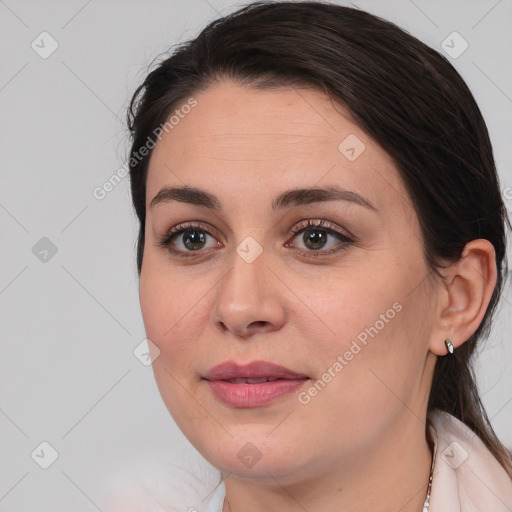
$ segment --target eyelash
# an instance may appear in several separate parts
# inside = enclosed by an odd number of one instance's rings
[[[355,240],[333,228],[331,222],[321,219],[316,220],[308,220],[299,224],[290,231],[295,237],[299,234],[309,229],[313,231],[311,228],[322,228],[321,230],[338,239],[341,243],[337,248],[321,251],[298,249],[303,256],[316,258],[330,255],[334,253],[347,249],[349,245],[355,244]],[[173,240],[185,232],[191,230],[202,231],[215,238],[209,227],[203,224],[189,222],[191,223],[181,223],[169,230],[158,242],[159,245],[166,248],[173,256],[180,258],[192,258],[205,251],[200,250],[183,252],[172,247]],[[290,247],[286,241],[286,246]]]

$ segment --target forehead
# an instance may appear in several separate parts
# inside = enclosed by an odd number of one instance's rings
[[[326,94],[314,89],[287,87],[269,90],[259,90],[228,83],[221,83],[193,96],[193,99],[176,106],[172,114],[172,122],[156,144],[150,161],[147,184],[147,203],[163,185],[185,185],[213,188],[219,196],[252,194],[256,185],[259,191],[267,191],[273,196],[286,188],[320,186],[326,183],[357,191],[369,197],[376,206],[386,208],[388,202],[396,204],[397,198],[408,203],[407,195],[392,160],[386,152],[358,126],[345,107],[338,103],[334,104]],[[195,105],[191,108],[182,108],[186,104]]]

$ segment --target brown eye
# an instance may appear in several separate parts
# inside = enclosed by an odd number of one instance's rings
[[[199,230],[195,229],[191,229],[184,231],[180,235],[181,237],[181,241],[186,248],[186,249],[194,251],[197,250],[202,249],[204,244],[206,243],[206,238],[205,233]]]
[[[308,229],[303,232],[303,241],[305,246],[309,249],[316,250],[321,249],[325,246],[328,241],[329,234],[325,230],[317,229],[317,228],[315,229]]]
[[[296,244],[286,244],[298,249],[307,256],[313,256],[315,257],[328,255],[343,249],[354,243],[354,240],[345,235],[336,229],[333,228],[330,222],[322,220],[315,221],[309,220],[297,226],[291,231],[295,234],[295,238],[300,241]]]
[[[166,248],[172,255],[180,257],[192,257],[197,255],[209,249],[223,246],[215,238],[205,226],[190,224],[180,224],[169,230],[159,242],[159,245]]]

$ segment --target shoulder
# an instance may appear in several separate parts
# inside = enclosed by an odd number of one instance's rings
[[[431,512],[440,512],[458,510],[465,512],[475,512],[485,510],[491,510],[495,512],[509,512],[512,508],[512,481],[504,469],[493,456],[478,436],[459,420],[447,413],[439,411],[429,414],[432,436],[436,444],[436,456],[433,475],[431,501]]]

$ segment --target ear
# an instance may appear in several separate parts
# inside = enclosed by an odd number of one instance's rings
[[[448,352],[444,342],[448,337],[452,342],[455,349],[469,339],[479,326],[484,316],[497,281],[497,272],[494,246],[486,239],[476,239],[467,243],[458,262],[442,272],[444,276],[444,284],[439,287],[439,296],[436,326],[433,331],[435,334],[430,341],[429,348],[432,353],[441,356],[445,356]]]

